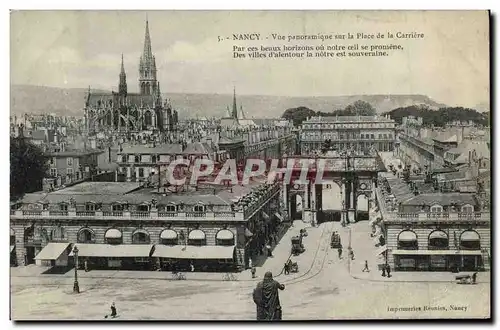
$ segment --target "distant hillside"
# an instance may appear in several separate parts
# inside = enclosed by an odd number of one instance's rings
[[[400,124],[402,123],[402,118],[409,116],[422,117],[424,126],[431,126],[431,125],[443,127],[447,123],[455,121],[467,121],[471,120],[477,124],[485,126],[489,125],[489,112],[481,113],[474,109],[459,107],[443,107],[436,110],[432,110],[428,108],[420,106],[409,106],[395,109],[391,111],[384,113],[390,115],[390,117]]]
[[[299,97],[244,95],[237,95],[238,109],[242,105],[247,118],[256,117],[266,118],[275,117],[280,117],[286,109],[302,106],[307,107],[316,111],[331,112],[335,110],[342,109],[358,100],[369,102],[379,114],[397,108],[422,104],[436,109],[445,106],[424,95],[362,95],[319,97]],[[83,88],[68,89],[48,87],[23,85],[13,85],[11,89],[11,113],[21,114],[26,112],[43,113],[56,113],[62,115],[83,115],[84,98],[87,89]],[[214,116],[221,117],[227,114],[226,107],[232,105],[232,94],[194,94],[166,93],[165,97],[170,98],[174,108],[178,110],[181,118],[201,116],[209,117]]]

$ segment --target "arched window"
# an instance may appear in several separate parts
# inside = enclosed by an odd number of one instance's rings
[[[177,245],[178,243],[178,235],[176,231],[171,229],[166,229],[162,231],[160,235],[160,240],[161,244],[170,245]]]
[[[152,155],[152,163],[156,163],[157,161],[157,156],[156,155]]]
[[[199,246],[206,245],[206,237],[205,233],[201,230],[197,229],[190,231],[188,237],[188,244],[191,245],[197,245]]]
[[[448,236],[444,231],[440,230],[436,230],[432,232],[431,232],[428,239],[428,249],[431,250],[444,250],[449,249],[449,240]]]
[[[234,245],[234,236],[233,232],[227,229],[223,229],[216,233],[216,245],[226,246],[230,246]]]
[[[121,158],[121,162],[126,163],[127,161],[127,156],[125,155],[124,154]]]
[[[205,212],[205,206],[201,204],[196,205],[194,207],[194,211],[197,212]]]
[[[176,212],[177,210],[177,206],[173,204],[169,204],[165,206],[165,208],[166,212]]]
[[[471,230],[467,230],[462,233],[460,237],[460,249],[469,250],[479,250],[481,249],[480,238],[479,234],[475,231]]]
[[[84,228],[80,229],[77,235],[77,242],[80,243],[94,243],[95,237],[95,235],[93,231],[89,228]]]
[[[474,212],[474,207],[472,205],[468,204],[462,206],[461,211],[463,213],[467,213],[469,214]]]
[[[432,207],[431,205],[430,212],[433,213],[440,213],[444,210],[443,209],[441,205],[433,205]]]
[[[110,228],[105,234],[105,239],[108,244],[121,244],[123,239],[122,238],[122,234],[120,230],[114,228]]]
[[[140,163],[140,157],[136,155],[135,157],[134,155],[134,162],[136,163]]]
[[[150,236],[148,232],[142,229],[137,229],[132,235],[132,244],[149,244],[150,242]]]
[[[416,234],[412,231],[410,230],[401,231],[398,237],[398,249],[407,250],[417,250],[418,248],[418,243]]]
[[[67,241],[67,237],[65,237],[65,231],[63,227],[56,227],[50,231],[49,240],[53,242],[63,241]]]

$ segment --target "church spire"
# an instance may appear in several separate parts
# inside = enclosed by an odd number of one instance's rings
[[[151,40],[149,30],[149,26],[147,18],[146,20],[145,38],[144,43],[144,49],[143,56],[144,60],[148,59],[152,59],[153,57],[152,53]]]
[[[236,96],[235,87],[233,87],[233,101],[232,114],[232,118],[237,119],[238,117],[237,109]]]
[[[142,56],[140,57],[139,72],[139,79],[140,95],[157,95],[157,71],[154,57],[152,52],[151,39],[149,31],[149,23],[146,17],[146,23],[144,45],[144,50]]]
[[[127,92],[126,73],[125,74],[124,63],[123,55],[122,53],[121,64],[121,71],[119,77],[119,94],[125,96],[126,96]]]

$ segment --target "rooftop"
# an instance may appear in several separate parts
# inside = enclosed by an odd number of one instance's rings
[[[437,204],[443,206],[450,206],[455,204],[462,205],[468,204],[473,205],[478,205],[477,198],[476,200],[475,194],[459,193],[429,193],[418,195],[402,203],[405,205],[425,205],[429,206]]]

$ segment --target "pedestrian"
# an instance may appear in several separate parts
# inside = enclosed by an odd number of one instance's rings
[[[289,275],[289,270],[290,272],[289,267],[289,263],[287,262],[285,262],[284,267],[284,273],[285,275]]]
[[[273,248],[269,245],[270,244],[266,245],[266,248],[268,253],[268,257],[273,257],[271,248]]]
[[[192,261],[190,264],[190,271],[193,272],[195,271],[195,268]]]
[[[362,272],[370,272],[368,265],[368,261],[366,260],[365,259],[365,264],[363,269]]]
[[[474,274],[473,272],[472,279],[472,284],[476,284],[477,276],[478,273],[476,271]]]
[[[256,278],[256,268],[254,265],[251,269],[252,278]]]
[[[249,269],[252,269],[253,267],[253,263],[251,258],[250,257],[248,264]]]
[[[350,249],[349,254],[349,255],[352,261],[353,260],[356,259],[354,257],[354,253],[352,249]]]
[[[342,247],[339,247],[338,250],[338,255],[339,259],[342,259]]]
[[[382,276],[385,277],[386,275],[386,265],[383,265],[382,268]]]
[[[115,317],[117,316],[117,310],[115,304],[115,302],[112,302],[112,304],[110,308],[111,308],[111,314],[110,316],[114,318]]]
[[[387,267],[386,272],[387,270],[387,277],[389,278],[392,276],[390,275],[391,269],[389,265],[385,266]]]
[[[89,271],[88,266],[88,262],[86,259],[84,262],[84,268],[85,272],[88,272]]]

